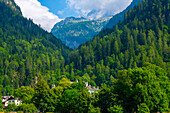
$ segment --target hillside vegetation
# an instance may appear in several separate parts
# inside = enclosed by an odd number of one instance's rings
[[[95,36],[93,40],[87,42],[81,46],[75,51],[70,54],[70,63],[73,62],[75,69],[81,70],[84,74],[88,69],[92,70],[88,73],[91,77],[96,74],[95,82],[99,85],[102,83],[107,83],[111,78],[113,76],[117,75],[117,71],[119,70],[138,67],[142,67],[145,62],[149,62],[157,65],[163,68],[168,71],[168,75],[170,72],[170,46],[169,48],[170,40],[169,29],[170,25],[169,10],[169,1],[165,0],[159,1],[161,0],[155,1],[148,1],[146,0],[133,9],[128,11],[125,15],[125,19],[119,24],[115,26],[111,29],[107,29],[99,33],[99,35]],[[155,2],[159,2],[156,5]]]
[[[112,28],[112,27],[120,22],[122,22],[124,18],[124,14],[129,10],[133,8],[139,4],[137,3],[144,1],[142,0],[133,0],[131,3],[126,9],[119,13],[113,16],[109,21],[105,27],[106,28]]]
[[[48,33],[32,22],[32,20],[28,20],[21,15],[20,9],[14,2],[13,0],[0,0],[0,82],[4,87],[4,93],[9,93],[11,88],[17,88],[23,85],[34,85],[37,77],[46,77],[47,79],[50,74],[54,73],[59,69],[64,66],[65,62],[65,58],[69,51],[70,51],[60,40],[55,38],[52,34]]]
[[[95,36],[93,40],[88,41],[80,46],[76,50],[72,51],[62,44],[60,40],[56,39],[53,35],[46,32],[36,25],[30,20],[23,18],[21,14],[16,9],[20,9],[15,5],[10,5],[1,0],[0,3],[0,72],[0,91],[4,95],[15,95],[15,97],[21,99],[23,103],[22,105],[16,106],[12,104],[7,107],[5,111],[21,111],[28,112],[39,111],[43,112],[84,113],[133,113],[135,112],[140,113],[169,112],[170,104],[170,84],[169,80],[170,76],[170,0],[145,0],[125,13],[123,21],[116,25],[111,29],[106,29]],[[84,82],[88,82],[90,86],[100,87],[97,93],[90,93]],[[52,84],[56,84],[55,88],[50,89]],[[73,82],[77,80],[80,82]],[[0,108],[2,108],[1,103]]]

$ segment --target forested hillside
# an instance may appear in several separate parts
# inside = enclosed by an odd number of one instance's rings
[[[22,105],[16,106],[13,104],[9,104],[4,111],[18,111],[29,112],[38,111],[42,112],[81,113],[132,113],[136,112],[139,113],[170,112],[170,84],[169,80],[170,76],[170,0],[144,0],[135,7],[126,12],[124,16],[124,20],[110,29],[106,29],[99,33],[94,39],[83,44],[76,50],[72,51],[62,44],[60,40],[56,39],[53,35],[46,32],[36,25],[30,20],[23,18],[19,9],[16,5],[10,4],[5,0],[1,0],[0,3],[0,72],[0,93],[2,90],[2,95],[13,95],[22,101]],[[89,88],[98,89],[93,92],[89,92]],[[50,88],[53,83],[56,87]],[[83,82],[89,82],[88,86]],[[0,112],[2,107],[0,103]],[[99,85],[99,89],[95,87]]]
[[[106,28],[112,28],[112,27],[120,22],[122,22],[124,18],[124,14],[129,10],[133,8],[135,7],[133,6],[137,6],[139,2],[142,2],[144,0],[133,0],[131,3],[126,9],[119,13],[113,16],[109,21],[105,27]]]
[[[168,75],[169,77],[170,70],[169,65],[170,67],[170,46],[169,48],[170,40],[169,30],[170,26],[169,0],[146,0],[138,4],[139,6],[129,10],[125,15],[125,19],[120,23],[114,27],[114,28],[102,31],[98,36],[95,36],[93,40],[87,42],[81,46],[75,51],[74,51],[69,55],[70,59],[70,63],[73,62],[75,69],[81,70],[82,73],[88,73],[92,80],[94,80],[97,85],[104,83],[110,84],[111,79],[117,75],[117,71],[119,70],[131,68],[140,67],[147,62],[155,64],[163,68],[168,71]]]
[[[13,0],[0,0],[0,84],[4,85],[3,91],[4,89],[4,93],[10,94],[10,90],[14,88],[17,88],[23,85],[35,85],[36,80],[40,79],[42,77],[46,78],[48,81],[51,73],[56,73],[58,69],[64,67],[65,61],[64,56],[65,58],[70,50],[59,40],[55,38],[52,34],[48,33],[32,22],[32,20],[28,20],[21,15],[20,9],[14,2]]]

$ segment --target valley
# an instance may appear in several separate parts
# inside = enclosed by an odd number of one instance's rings
[[[50,33],[40,27],[42,26],[36,24],[30,19],[23,17],[20,7],[15,4],[14,0],[0,0],[0,96],[4,97],[0,101],[0,112],[22,111],[23,112],[50,112],[73,113],[132,113],[137,112],[142,113],[165,112],[169,112],[170,108],[169,88],[170,84],[169,80],[170,76],[170,6],[170,0],[145,0],[138,2],[134,0],[129,8],[115,16],[92,20],[83,17],[77,18],[73,17],[69,17],[56,24]],[[20,105],[15,104],[15,100],[21,103]],[[9,105],[5,104],[9,101]],[[119,19],[114,19],[118,17]]]

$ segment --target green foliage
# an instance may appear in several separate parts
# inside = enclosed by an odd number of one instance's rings
[[[138,113],[149,113],[150,111],[146,104],[145,103],[141,103],[139,107],[138,105]]]
[[[0,112],[3,107],[2,102],[2,98],[0,98]],[[2,97],[2,91],[3,87],[4,86],[0,85],[0,97]]]
[[[165,71],[161,68],[151,64],[145,64],[145,66],[141,68],[139,68],[131,69],[119,72],[118,77],[117,75],[118,80],[116,84],[115,85],[115,90],[119,96],[118,97],[119,100],[122,100],[122,104],[124,108],[125,106],[126,111],[132,112],[137,111],[137,107],[140,106],[140,103],[146,103],[146,104],[151,112],[158,112],[156,111],[164,112],[168,111],[169,107],[169,101],[168,97],[169,93],[169,89],[170,83],[169,85],[169,80]]]
[[[3,90],[4,95],[12,95],[13,93],[14,92],[10,89],[16,89],[22,86],[26,86],[30,85],[31,86],[35,85],[36,79],[41,80],[39,79],[44,78],[47,80],[51,80],[50,74],[55,73],[57,73],[60,68],[64,67],[65,60],[64,58],[66,54],[70,51],[61,41],[55,38],[52,34],[48,33],[32,22],[32,20],[24,18],[21,14],[20,8],[17,6],[13,0],[1,0],[0,3],[0,59],[0,84],[2,84],[5,89],[6,90]]]
[[[71,85],[71,83],[69,79],[63,78],[59,81],[59,86],[60,86],[64,89],[66,89],[70,87]]]
[[[77,108],[78,100],[80,93],[79,94],[78,90],[74,89],[69,90],[71,89],[67,89],[63,94],[62,96],[61,103],[63,109],[61,110],[65,112],[73,111],[71,112],[76,112]]]
[[[83,112],[84,113],[88,113],[88,109],[91,102],[90,103],[91,99],[91,98],[88,91],[86,90],[82,90],[80,93],[78,100],[77,108],[77,112],[79,113]]]
[[[77,89],[81,91],[85,89],[86,86],[84,82],[80,81],[79,82],[75,82],[70,86],[74,89]]]
[[[33,103],[29,104],[24,104],[26,103],[22,104],[17,107],[17,111],[30,112],[28,113],[38,112],[38,111],[34,104]]]
[[[88,74],[86,73],[82,76],[82,80],[88,82],[90,82],[90,78]]]
[[[86,90],[85,85],[82,81],[71,84],[69,80],[64,78],[59,81],[59,85],[53,89],[49,89],[49,87],[45,81],[43,80],[40,81],[35,88],[34,96],[31,100],[40,111],[71,112],[77,112],[98,113],[102,112],[107,113],[111,113],[134,112],[167,112],[169,109],[169,85],[170,87],[169,79],[165,70],[153,64],[146,63],[143,67],[125,70],[121,70],[113,81],[111,87],[108,87],[104,84],[97,93],[91,94]],[[24,109],[30,109],[28,106]]]
[[[90,104],[88,113],[101,113],[100,110],[100,108],[99,107],[95,108],[94,106]]]
[[[1,1],[0,2],[0,30],[0,82],[3,86],[3,95],[10,95],[14,93],[14,95],[24,101],[20,109],[31,112],[39,110],[43,112],[83,112],[88,113],[129,112],[168,112],[169,108],[170,92],[170,85],[169,81],[170,71],[169,55],[170,45],[169,30],[170,26],[169,13],[169,0],[145,0],[133,9],[126,12],[123,21],[109,30],[104,30],[91,41],[89,41],[82,45],[76,50],[68,54],[69,50],[58,40],[55,37],[41,29],[30,20],[25,19],[7,4]],[[90,94],[82,81],[88,81],[90,85],[101,86],[98,93]],[[11,111],[17,109],[14,105],[9,105],[8,111]],[[49,88],[53,83],[57,86],[52,89]],[[81,82],[76,82],[71,84],[71,82],[77,80]]]
[[[98,106],[101,108],[101,112],[107,112],[107,110],[112,103],[110,103],[111,101],[111,97],[110,88],[108,88],[104,85],[105,86],[102,86],[98,95],[99,95],[97,105]]]
[[[9,104],[7,107],[6,111],[11,112],[11,111],[15,111],[17,107],[15,104]]]
[[[90,104],[90,96],[88,92],[85,87],[85,84],[82,82],[76,82],[72,84],[71,83],[68,79],[63,78],[63,79],[59,81],[59,85],[55,88],[51,89],[52,91],[53,105],[55,108],[54,112],[70,112],[68,111],[77,112],[88,112],[88,108]]]
[[[90,98],[89,93],[85,90],[81,91],[81,92],[76,89],[69,89],[65,90],[60,101],[61,101],[61,109],[62,107],[61,111],[64,112],[70,112],[68,111],[75,112],[88,112],[88,108],[90,103]]]
[[[111,113],[123,113],[123,108],[120,106],[118,106],[114,105],[114,106],[109,108],[108,111]]]
[[[80,76],[82,76],[87,73],[91,78],[94,74],[96,77],[94,81],[99,86],[103,83],[110,85],[111,81],[111,76],[116,77],[114,76],[118,74],[118,70],[126,69],[130,68],[141,67],[147,62],[157,65],[166,70],[170,70],[168,65],[169,61],[169,53],[170,48],[169,44],[169,27],[170,29],[169,23],[170,23],[168,11],[168,4],[167,0],[146,0],[142,2],[137,5],[132,9],[126,12],[124,20],[120,23],[116,25],[110,30],[107,29],[99,33],[99,35],[95,36],[93,40],[81,45],[78,49],[70,53],[69,58],[70,63],[68,64],[74,63],[74,75],[79,75],[78,70],[82,72]],[[160,5],[153,6],[154,3]],[[86,68],[91,66],[93,68]]]
[[[10,85],[6,86],[5,87],[7,96],[8,95],[13,95],[13,88],[10,87]]]
[[[113,109],[116,110],[115,106],[116,108],[117,106],[114,105],[118,105],[120,103],[118,99],[117,100],[118,95],[114,92],[114,87],[110,88],[109,89],[106,85],[102,85],[102,87],[101,87],[99,92],[98,93],[98,98],[96,103],[96,107],[97,106],[101,108],[101,112],[103,112],[107,113],[112,111],[113,112],[114,112]],[[122,111],[120,110],[122,109],[117,109],[119,112],[119,110]],[[113,107],[111,108],[109,107],[113,106],[115,107]],[[119,108],[121,106],[118,107]]]
[[[125,13],[129,10],[131,9],[136,5],[138,5],[139,0],[134,0],[133,0],[131,4],[123,11],[113,16],[109,21],[106,26],[106,28],[112,28],[113,26],[117,24],[121,21],[123,21]],[[140,0],[141,1],[143,0]],[[109,29],[107,29],[107,30],[108,30]]]
[[[54,109],[55,109],[53,105],[54,101],[52,98],[52,93],[50,89],[49,88],[48,84],[42,79],[37,83],[37,86],[35,87],[35,91],[34,95],[32,99],[32,102],[35,104],[36,108],[40,110],[41,111],[47,112],[48,111],[54,111]]]
[[[16,89],[14,95],[16,97],[18,97],[21,101],[22,99],[22,103],[31,103],[32,98],[34,94],[34,89],[27,86],[21,86],[21,88]]]
[[[104,113],[113,112],[115,113],[120,112],[168,112],[169,108],[169,88],[170,86],[169,79],[165,70],[153,64],[146,63],[143,67],[139,68],[124,70],[119,71],[117,76],[116,77],[113,82],[113,85],[110,87],[105,86],[107,85],[102,85],[99,92],[95,96],[95,101],[93,101],[93,106],[94,104],[96,108],[97,107],[101,108],[101,112],[106,112]]]

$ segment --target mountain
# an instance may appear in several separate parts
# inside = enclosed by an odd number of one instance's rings
[[[105,29],[103,30],[91,40],[81,45],[75,50],[72,51],[61,43],[61,41],[57,39],[51,34],[46,32],[36,25],[30,20],[26,19],[14,8],[18,6],[9,4],[1,0],[0,3],[0,82],[0,94],[7,95],[15,95],[15,97],[22,101],[22,105],[16,106],[11,104],[4,110],[2,110],[2,103],[0,106],[0,111],[17,111],[31,112],[35,111],[46,112],[56,112],[67,113],[71,112],[78,113],[111,113],[115,112],[124,113],[135,113],[133,112],[142,113],[169,112],[169,99],[170,92],[169,90],[170,84],[169,80],[170,76],[170,7],[170,0],[145,0],[132,9],[126,12],[123,21],[117,24],[110,29]],[[69,19],[68,17],[68,22],[73,21],[75,22],[84,20],[84,18],[75,18]],[[49,87],[53,85],[53,89]],[[96,90],[96,86],[100,86]]]
[[[22,14],[19,7],[17,6],[13,0],[0,0],[0,84],[2,84],[7,95],[8,91],[6,89],[13,88],[17,88],[23,85],[35,85],[36,81],[40,79],[41,78],[49,78],[50,75],[57,72],[57,70],[63,67],[65,63],[65,58],[71,50],[63,44],[62,44],[61,40],[60,40],[56,38],[52,34],[45,31],[37,25],[32,22],[32,20],[28,20],[22,16]]]
[[[19,7],[17,6],[13,0],[0,0],[0,2],[2,2],[11,7],[12,10],[16,13],[20,15],[22,15],[22,14]]]
[[[138,4],[139,0],[134,0],[133,0],[131,4],[122,12],[116,15],[111,18],[111,16],[114,14],[100,10],[93,10],[86,15],[84,19],[84,17],[77,18],[73,17],[69,17],[64,20],[60,22],[55,25],[54,26],[51,31],[53,35],[62,40],[62,42],[71,48],[77,48],[80,44],[84,43],[89,40],[93,39],[93,37],[99,33],[103,28],[111,27],[119,22],[119,20],[123,20],[125,12],[132,8],[136,5]],[[102,15],[102,19],[101,17],[97,17],[98,15]],[[143,1],[141,0],[139,1]],[[89,19],[86,19],[87,18]],[[100,19],[97,19],[98,18]]]
[[[60,39],[63,43],[72,48],[77,48],[80,44],[84,43],[88,40],[90,40],[102,30],[103,26],[105,26],[110,18],[110,17],[100,19],[92,20],[86,19],[82,17],[81,18],[69,17],[64,20],[60,22],[55,25],[54,26],[51,31],[53,35]]]
[[[80,73],[84,73],[82,75],[86,73],[90,76],[92,80],[94,80],[97,85],[104,83],[109,85],[114,77],[118,74],[119,70],[144,66],[148,62],[154,64],[163,68],[167,71],[169,77],[170,75],[170,33],[170,8],[169,6],[170,2],[166,0],[145,0],[137,6],[130,10],[125,13],[125,17],[123,21],[116,25],[111,29],[106,29],[102,31],[94,37],[94,39],[83,44],[76,50],[70,53],[69,58],[71,66],[74,64],[74,68],[77,69],[75,75]],[[77,70],[81,70],[81,72],[77,71]]]
[[[123,21],[124,17],[124,15],[126,12],[127,11],[131,9],[135,6],[137,6],[139,2],[142,2],[142,0],[133,0],[131,3],[126,9],[119,13],[113,16],[109,21],[105,27],[106,28],[111,28],[115,25],[121,21]]]

